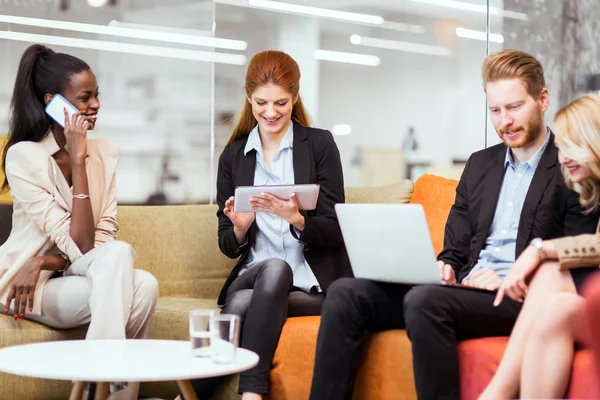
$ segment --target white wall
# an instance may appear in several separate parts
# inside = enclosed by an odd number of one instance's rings
[[[423,158],[432,160],[437,166],[449,166],[453,158],[465,158],[474,151],[484,147],[485,99],[481,88],[480,67],[485,54],[485,47],[480,43],[461,43],[460,53],[453,57],[444,57],[389,51],[368,51],[381,57],[382,62],[379,67],[355,66],[321,62],[320,113],[318,126],[329,129],[336,124],[348,124],[352,126],[352,134],[335,137],[341,152],[347,185],[360,185],[359,170],[350,163],[356,147],[401,148],[403,138],[410,126],[414,126],[420,148],[418,154]]]

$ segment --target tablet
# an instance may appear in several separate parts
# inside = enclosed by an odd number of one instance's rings
[[[292,193],[296,193],[297,198],[300,210],[314,210],[316,207],[320,186],[317,184],[301,184],[297,185],[277,185],[255,186],[240,186],[236,187],[234,197],[235,195],[234,212],[247,212],[252,211],[250,204],[250,197],[263,197],[260,193],[269,193],[283,200],[289,200]]]

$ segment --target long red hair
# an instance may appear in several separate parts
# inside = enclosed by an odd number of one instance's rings
[[[257,53],[250,61],[246,75],[245,82],[245,89],[247,97],[250,98],[253,92],[259,87],[269,84],[273,84],[281,87],[295,99],[297,99],[293,107],[291,120],[305,127],[311,126],[310,118],[307,113],[299,96],[300,71],[297,63],[292,57],[281,51],[268,50]],[[245,99],[243,107],[234,129],[229,139],[228,144],[241,139],[245,139],[256,125],[257,121],[252,112],[252,108],[247,99]]]

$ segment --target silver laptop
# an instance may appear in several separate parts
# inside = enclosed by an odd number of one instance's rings
[[[431,239],[423,208],[420,204],[337,204],[335,207],[344,240],[355,277],[385,282],[413,284],[442,284]]]

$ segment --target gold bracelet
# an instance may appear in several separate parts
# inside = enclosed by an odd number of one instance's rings
[[[82,200],[91,198],[88,196],[90,195],[82,194],[78,194],[76,195],[72,195],[73,199],[78,199]]]

